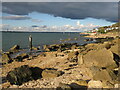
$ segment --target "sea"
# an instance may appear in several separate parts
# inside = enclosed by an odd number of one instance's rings
[[[77,44],[81,45],[86,43],[85,39],[87,39],[87,37],[82,37],[84,36],[77,32],[0,32],[0,39],[1,37],[0,41],[1,45],[0,46],[3,51],[7,51],[12,47],[15,45],[19,45],[22,49],[29,49],[29,40],[28,38],[31,34],[32,38],[32,43],[34,47],[42,47],[44,45],[58,44],[65,43],[79,43]]]

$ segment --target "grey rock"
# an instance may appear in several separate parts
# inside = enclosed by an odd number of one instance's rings
[[[58,71],[55,69],[46,69],[44,70],[43,70],[42,74],[42,78],[54,78],[59,76],[63,74],[63,72],[62,71]]]
[[[110,68],[114,69],[114,68],[118,67],[116,63],[113,59],[114,59],[113,54],[110,50],[108,50],[105,48],[98,50],[94,50],[90,51],[85,55],[83,57],[84,64],[89,67],[90,66],[94,66],[103,67]]]

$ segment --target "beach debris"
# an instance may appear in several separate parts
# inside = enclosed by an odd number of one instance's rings
[[[42,74],[42,78],[54,78],[62,75],[64,73],[61,71],[56,71],[58,70],[51,68],[53,69],[49,68],[51,69],[47,69],[43,70]]]

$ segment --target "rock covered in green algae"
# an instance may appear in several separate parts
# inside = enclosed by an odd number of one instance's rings
[[[12,84],[20,85],[24,83],[25,82],[27,82],[31,80],[35,79],[35,80],[42,77],[41,75],[42,71],[42,69],[38,67],[30,67],[27,65],[23,65],[23,66],[16,68],[13,70],[9,72],[8,72],[7,76],[7,80]]]
[[[21,84],[30,80],[32,80],[32,73],[30,69],[29,70],[29,66],[25,65],[17,68],[16,68],[12,71],[8,72],[7,76],[7,80],[12,84],[21,85]]]

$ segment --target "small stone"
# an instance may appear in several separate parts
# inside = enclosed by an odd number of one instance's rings
[[[88,88],[102,88],[103,86],[102,87],[102,82],[98,80],[99,81],[92,80],[88,82]]]
[[[112,84],[108,81],[106,82],[102,82],[103,86],[103,88],[114,88],[114,85]]]
[[[72,45],[71,50],[75,51],[73,50],[76,49],[77,46],[76,45]]]
[[[60,83],[59,82],[59,87],[58,85],[57,90],[72,90],[72,89],[68,84]]]
[[[44,71],[43,69],[42,76],[44,78],[54,78],[59,76],[63,74],[63,72],[55,70],[55,69],[52,70],[46,69]]]
[[[116,84],[115,83],[114,88],[119,88],[120,86],[120,84]]]
[[[36,47],[32,47],[32,50],[38,50],[40,49]]]
[[[78,80],[74,82],[77,83],[79,85],[84,86],[88,86],[87,82],[84,80]]]

